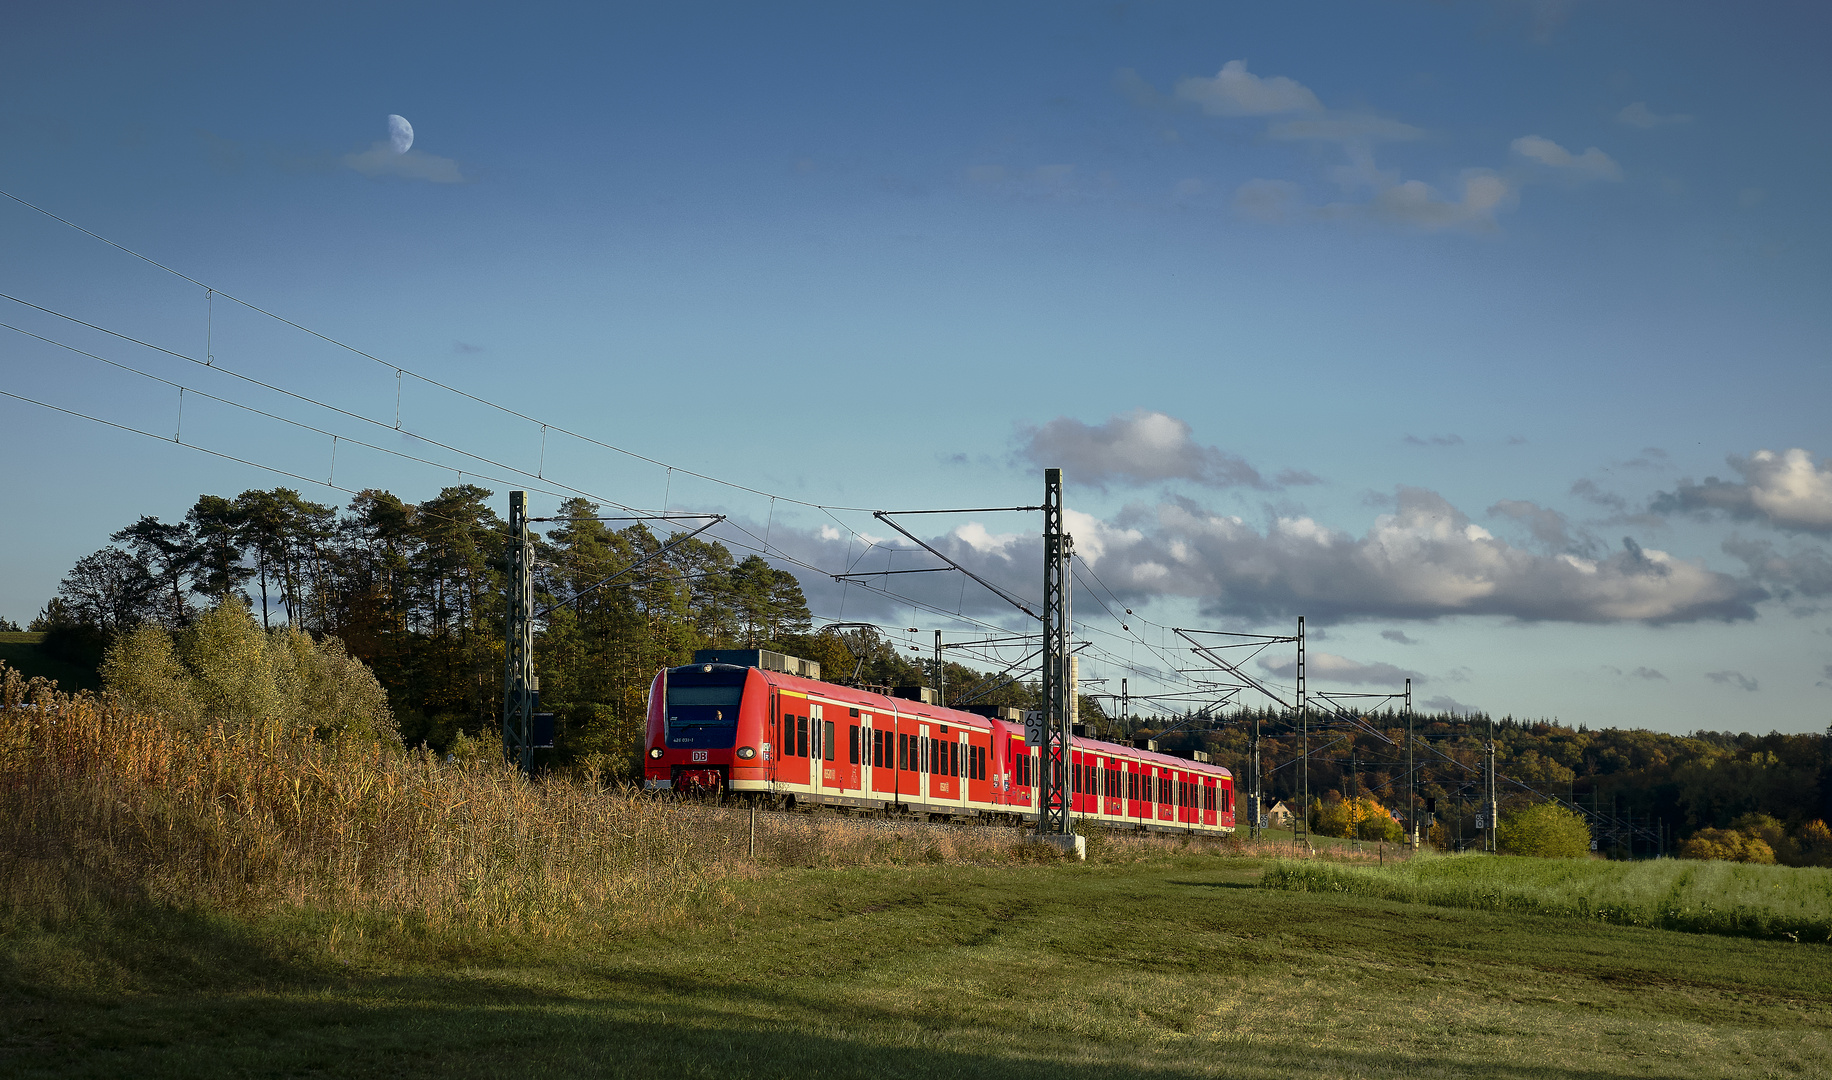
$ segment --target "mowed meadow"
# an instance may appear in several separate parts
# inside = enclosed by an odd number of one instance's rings
[[[1832,1075],[1832,945],[1620,925],[1503,905],[1473,909],[1279,881],[1292,867],[1380,875],[1524,864],[1517,859],[1422,859],[1404,865],[1280,860],[1242,844],[1095,835],[1088,864],[1062,863],[1011,830],[938,827],[822,814],[758,814],[640,797],[580,776],[531,782],[496,764],[250,726],[185,733],[92,696],[66,697],[7,671],[0,698],[0,1074],[23,1076],[576,1076],[1282,1076],[1724,1077]],[[1545,861],[1554,872],[1580,874],[1615,864]]]

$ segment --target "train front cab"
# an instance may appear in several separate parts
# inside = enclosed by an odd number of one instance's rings
[[[765,726],[769,688],[756,669],[725,664],[695,664],[659,671],[651,686],[645,747],[645,788],[652,790],[701,791],[715,793],[767,786],[765,759],[768,749]]]

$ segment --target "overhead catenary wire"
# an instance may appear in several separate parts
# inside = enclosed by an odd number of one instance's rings
[[[398,432],[416,440],[529,479],[542,480],[538,475],[420,434],[397,425],[391,428],[385,423],[309,396],[295,392],[216,364],[206,363],[196,358],[1,292],[1,298],[139,346],[220,372],[247,383],[355,420]],[[0,324],[28,336],[151,378],[157,377],[7,324]],[[550,481],[557,486],[589,499],[633,512],[637,509],[602,496],[555,481]],[[475,470],[465,469],[471,474],[480,475]],[[544,488],[544,494],[558,494]]]
[[[870,512],[870,508],[818,503],[768,491],[682,467],[592,437],[532,416],[380,357],[206,283],[9,192],[0,189],[0,195],[137,259],[205,290],[208,297],[220,296],[238,305],[379,365],[399,375],[410,376],[421,382],[538,427],[543,427],[578,440],[673,472],[677,471],[724,487],[815,509],[833,509],[851,512]]]
[[[179,421],[177,432],[171,442],[186,446],[182,439],[182,416],[183,394],[188,393],[312,433],[329,437],[333,440],[332,475],[334,479],[335,443],[339,440],[402,459],[444,470],[461,471],[455,466],[345,436],[179,383],[128,365],[22,329],[0,321],[0,327],[168,386],[179,390]],[[516,482],[469,470],[462,470],[470,475],[499,484]],[[534,487],[544,494],[564,498],[563,493]],[[345,490],[331,483],[324,486]]]
[[[676,471],[719,485],[771,499],[820,510],[858,539],[866,541],[869,549],[877,546],[844,522],[833,516],[833,511],[869,512],[869,508],[810,501],[776,493],[679,466],[583,434],[492,401],[378,356],[200,280],[9,192],[0,191],[7,199],[204,290],[207,310],[206,357],[201,360],[96,325],[13,297],[7,298],[110,335],[227,373],[269,390],[289,396],[361,421],[387,427],[385,423],[223,368],[215,363],[213,344],[213,303],[217,295],[249,310],[377,364],[394,373],[397,384],[396,418],[393,428],[409,436],[520,476],[544,480],[545,435],[550,430],[665,469],[670,477]],[[400,422],[400,380],[406,376],[541,428],[543,439],[541,464],[531,473],[402,428]],[[635,508],[581,489],[549,481],[587,498],[634,512]],[[958,513],[979,512],[971,507],[957,510],[901,511],[896,513]],[[461,476],[467,473],[499,483],[505,482],[471,470],[451,468]],[[288,470],[270,470],[296,478],[301,478]],[[766,540],[763,546],[767,551],[774,546]],[[547,494],[554,494],[550,490],[537,488]],[[234,455],[218,454],[227,459]],[[70,415],[82,415],[70,410]],[[335,485],[325,485],[342,491]],[[665,495],[663,511],[667,509]]]
[[[593,437],[493,401],[379,356],[203,281],[5,190],[0,196],[203,290],[206,302],[206,350],[202,360],[140,340],[37,305],[31,306],[96,330],[225,373],[271,391],[368,423],[400,432],[409,437],[520,477],[527,477],[642,517],[665,516],[671,492],[665,492],[661,515],[642,515],[638,508],[544,477],[546,437],[550,431],[666,470],[670,485],[674,471],[723,487],[770,499],[772,507],[760,552],[770,558],[788,559],[772,542],[774,506],[777,501],[818,510],[871,551],[883,545],[870,539],[838,517],[834,512],[867,513],[871,508],[801,499],[676,465]],[[216,363],[214,352],[214,300],[218,294],[232,303],[378,365],[394,374],[397,386],[395,421],[392,425],[227,369]],[[401,424],[401,383],[406,377],[542,429],[540,461],[533,473],[403,428]],[[206,454],[305,482],[349,493],[352,489],[201,446],[181,443]],[[1164,663],[1162,668],[1143,667],[1097,648],[1090,651],[1102,655],[1102,662],[1152,679],[1177,681],[1172,664]],[[1149,627],[1161,624],[1128,611],[1128,619],[1119,620],[1110,609],[1107,614],[1121,623],[1129,646],[1143,645],[1158,660],[1164,661],[1163,652],[1131,628],[1132,620]],[[874,589],[861,582],[848,582],[938,615],[973,625],[991,625],[965,615],[961,610],[951,612],[884,590]],[[136,428],[15,394],[7,396],[70,415],[167,441],[172,441]],[[470,475],[499,484],[511,482],[482,472],[393,452],[396,456],[451,470],[461,478]],[[334,479],[335,441],[350,441],[372,447],[341,433],[331,432],[264,412],[266,416],[328,435],[333,441],[333,470],[329,478]],[[893,513],[974,513],[997,508],[966,508],[962,509],[897,511]],[[1081,619],[1076,621],[1086,631],[1114,638],[1121,637]],[[1082,563],[1108,596],[1118,600],[1083,558]],[[530,489],[560,498],[559,491],[531,484]],[[832,573],[798,560],[788,560],[816,573]],[[215,398],[233,405],[261,412],[228,399]],[[964,580],[962,599],[957,608],[964,607]]]

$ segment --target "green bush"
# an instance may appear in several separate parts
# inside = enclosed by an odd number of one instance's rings
[[[1591,834],[1581,816],[1556,803],[1547,802],[1537,804],[1512,812],[1501,819],[1497,831],[1497,844],[1503,853],[1546,858],[1585,858],[1590,854]]]
[[[159,715],[181,728],[200,730],[217,722],[233,729],[275,723],[285,730],[309,729],[324,734],[350,734],[399,743],[399,735],[382,688],[366,665],[348,655],[336,638],[314,641],[308,633],[290,626],[263,632],[241,600],[230,598],[199,617],[193,625],[176,635],[149,623],[126,634],[109,649],[100,667],[105,684],[129,709]]]

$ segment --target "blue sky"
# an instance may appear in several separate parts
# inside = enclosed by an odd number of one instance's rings
[[[404,379],[402,427],[629,506],[726,511],[805,578],[817,614],[964,635],[1011,620],[983,594],[913,577],[896,585],[948,615],[837,587],[806,567],[913,565],[869,516],[791,502],[873,508],[1034,503],[1042,465],[1063,465],[1088,566],[1135,613],[1124,632],[1084,595],[1094,678],[1166,666],[1166,625],[1281,631],[1305,613],[1332,687],[1383,691],[1410,671],[1420,702],[1665,729],[1823,730],[1832,718],[1832,442],[1828,427],[1828,21],[1815,5],[1573,3],[1191,4],[476,6],[59,5],[19,13],[0,48],[0,188],[201,281],[382,359],[376,363],[251,312],[12,202],[0,207],[0,292],[392,423],[396,365],[644,456],[784,497],[766,498],[611,453]],[[72,562],[141,514],[177,518],[197,496],[286,482],[325,502],[343,494],[1,398],[13,458],[0,525],[0,615],[29,620]],[[176,392],[7,330],[0,389],[162,434],[177,427]],[[446,461],[419,444],[4,300],[7,324],[336,432]],[[189,400],[185,441],[312,477],[329,474],[329,440]],[[1034,594],[1034,521],[982,515],[920,521],[928,538]],[[335,483],[425,498],[457,474],[342,446]],[[391,112],[416,129],[406,155],[386,146]]]

